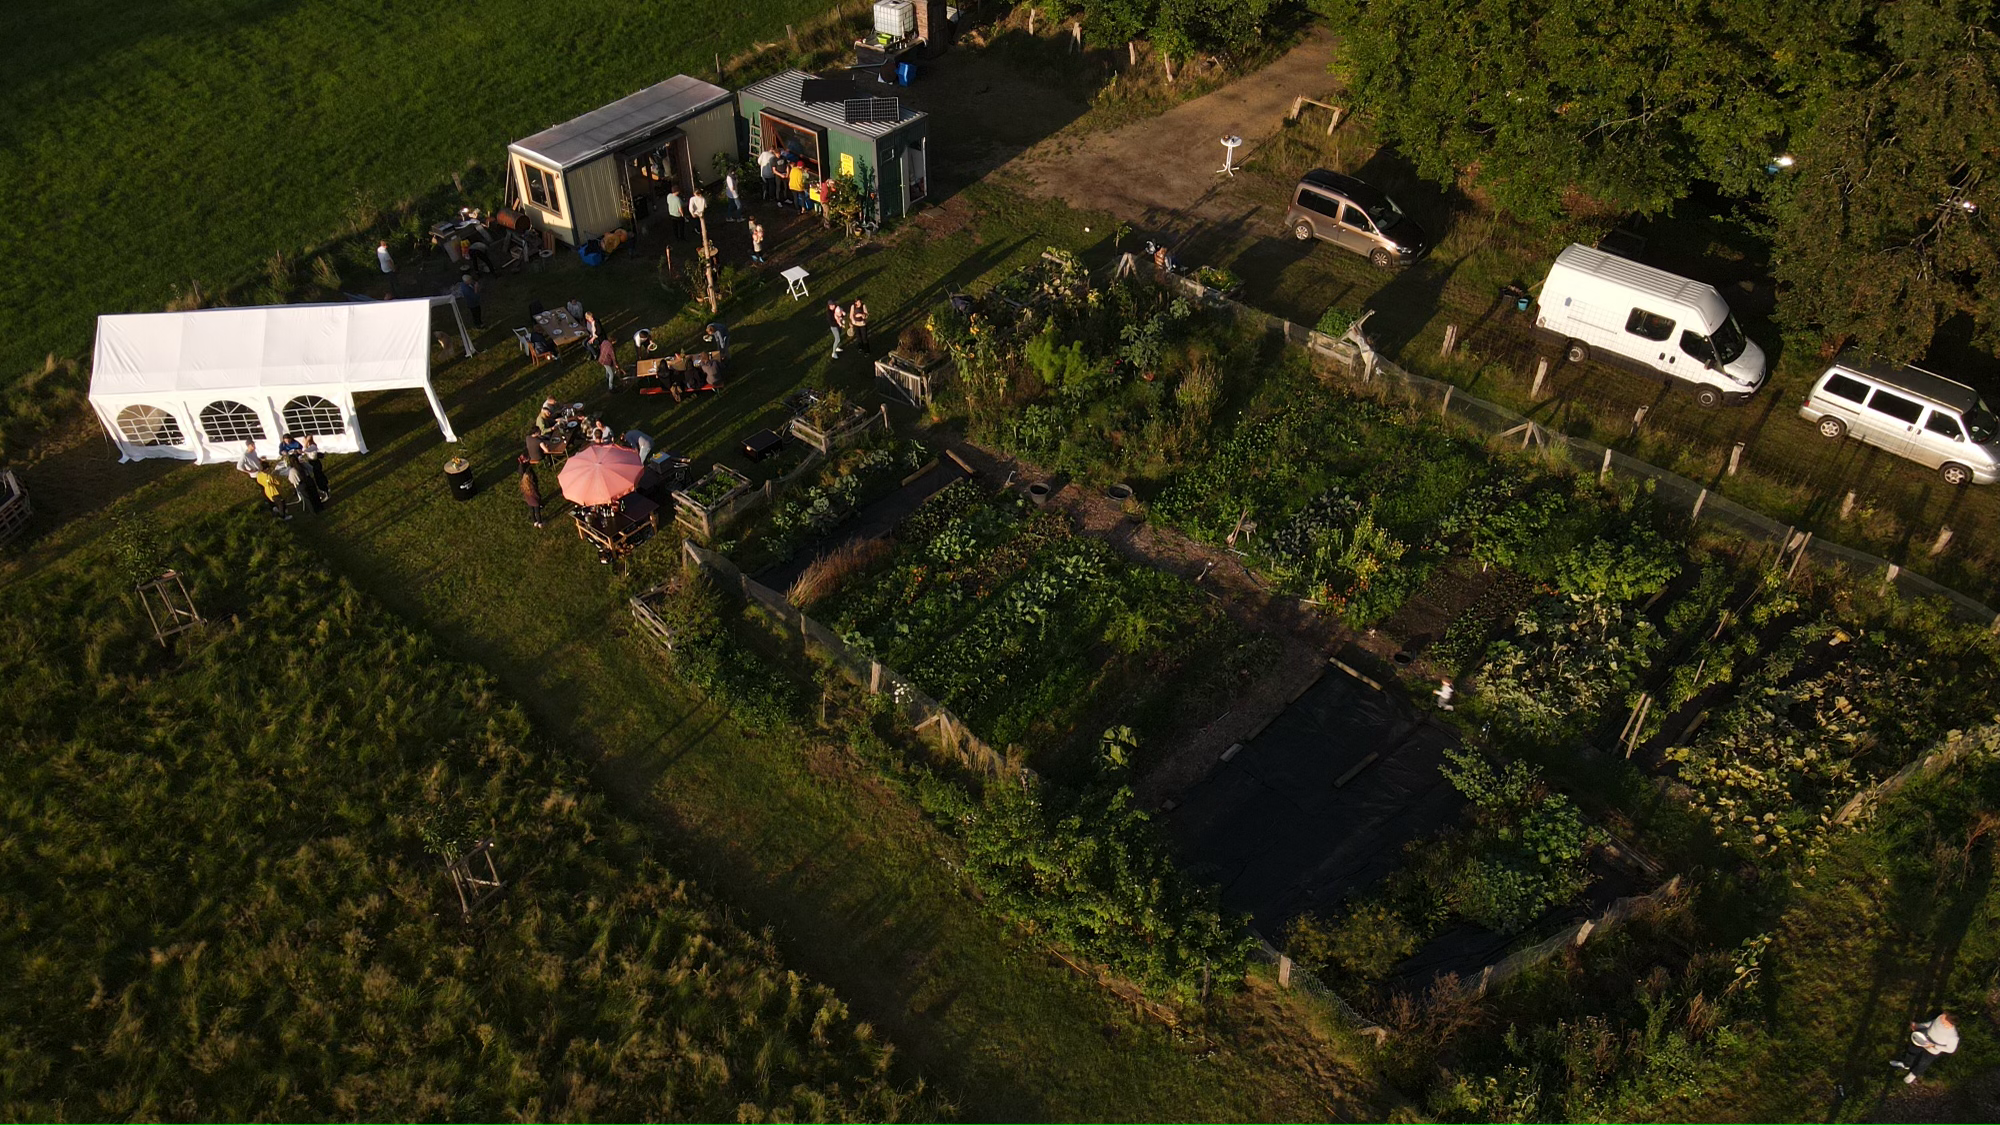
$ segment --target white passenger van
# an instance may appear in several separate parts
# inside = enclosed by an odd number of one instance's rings
[[[1837,362],[1822,373],[1799,410],[1829,440],[1849,436],[1939,471],[1948,484],[1991,483],[2000,478],[2000,420],[1972,388],[1916,367],[1874,366]]]
[[[1657,377],[1677,379],[1689,384],[1699,404],[1708,407],[1747,400],[1766,379],[1765,353],[1744,335],[1716,288],[1581,245],[1571,245],[1560,253],[1541,289],[1536,325],[1543,342],[1562,348],[1569,362],[1582,363],[1594,357]]]

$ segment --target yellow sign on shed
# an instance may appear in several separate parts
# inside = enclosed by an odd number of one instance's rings
[[[851,153],[842,152],[840,156],[839,175],[847,177],[852,177],[856,175],[855,156]]]

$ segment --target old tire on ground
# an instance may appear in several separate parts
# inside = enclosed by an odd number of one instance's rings
[[[1968,484],[1972,481],[1973,475],[1970,469],[1962,464],[1947,462],[1939,469],[1944,480],[1948,485],[1957,486]]]
[[[1816,428],[1821,435],[1830,439],[1838,439],[1844,436],[1847,428],[1844,422],[1836,417],[1822,417],[1818,422]]]
[[[1565,351],[1565,357],[1568,362],[1574,364],[1581,364],[1587,362],[1590,357],[1590,348],[1581,341],[1572,340],[1567,343]]]
[[[1310,222],[1302,219],[1293,226],[1292,231],[1295,238],[1302,242],[1311,242],[1315,236],[1314,228]]]
[[[1714,408],[1720,406],[1723,400],[1722,392],[1717,388],[1710,386],[1700,386],[1695,388],[1694,395],[1696,403],[1703,408]]]
[[[1370,263],[1379,268],[1386,269],[1392,267],[1394,259],[1387,249],[1377,248],[1370,252],[1369,257]]]

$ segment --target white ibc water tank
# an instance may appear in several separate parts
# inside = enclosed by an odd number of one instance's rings
[[[913,36],[916,28],[916,13],[914,0],[878,0],[874,8],[874,24],[876,32],[899,38]]]

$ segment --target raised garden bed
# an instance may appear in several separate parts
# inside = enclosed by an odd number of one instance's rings
[[[836,450],[858,444],[875,428],[887,428],[886,414],[830,397],[817,408],[806,415],[792,419],[788,431],[803,443],[824,455],[832,455]]]
[[[875,375],[894,395],[914,406],[925,407],[932,402],[949,373],[951,359],[944,355],[915,358],[896,352],[892,352],[874,364]]]
[[[745,474],[720,463],[713,465],[711,472],[687,488],[673,492],[677,523],[698,538],[710,539],[753,505],[753,498],[762,496]]]

